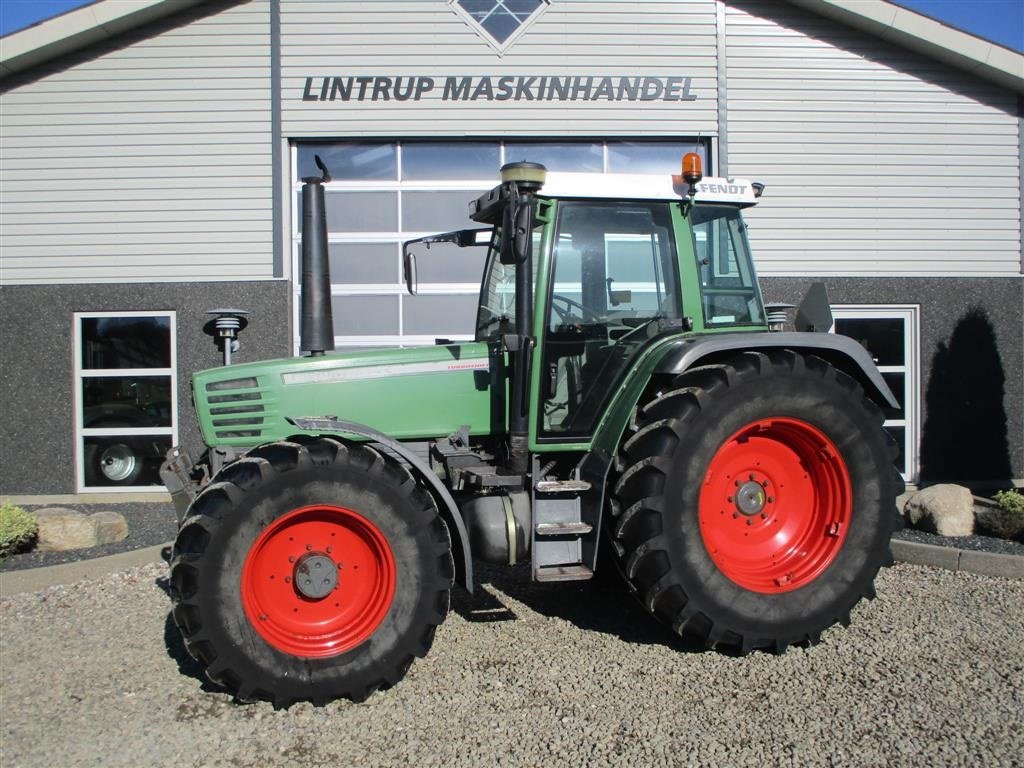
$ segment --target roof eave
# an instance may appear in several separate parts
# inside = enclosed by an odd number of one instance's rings
[[[1024,55],[999,45],[951,27],[941,22],[884,0],[786,0],[792,4],[884,39],[1020,93],[1024,93]]]
[[[129,30],[206,1],[202,0],[119,0],[113,3],[108,0],[86,5],[3,37],[0,47],[0,79],[90,45],[109,40]]]

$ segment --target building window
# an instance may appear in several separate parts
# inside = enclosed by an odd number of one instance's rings
[[[77,456],[76,483],[77,491],[112,490],[163,490],[157,471],[164,455],[177,440],[175,317],[173,312],[100,312],[74,314],[76,452]]]
[[[915,482],[918,474],[919,418],[920,411],[919,380],[919,307],[915,305],[845,305],[832,307],[834,322],[832,331],[855,339],[868,351],[899,404],[899,408],[883,408],[885,417],[884,428],[895,438],[900,450],[897,465],[906,481]]]
[[[677,173],[682,155],[697,148],[707,167],[708,142],[690,139],[585,141],[516,139],[510,140],[351,142],[300,142],[293,147],[293,199],[294,351],[298,354],[300,293],[301,179],[320,175],[313,158],[319,155],[331,172],[332,180],[325,188],[336,347],[357,347],[432,344],[437,336],[457,340],[471,340],[486,248],[461,248],[445,244],[435,245],[418,259],[418,296],[407,296],[401,274],[401,241],[429,234],[479,225],[467,218],[467,203],[497,183],[498,169],[503,163],[526,160],[543,163],[549,170],[596,173]]]
[[[501,54],[547,7],[549,0],[450,0],[453,9],[473,26],[483,31],[485,38]]]

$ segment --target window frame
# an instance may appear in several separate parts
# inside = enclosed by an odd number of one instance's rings
[[[538,5],[503,42],[496,39],[491,31],[486,28],[481,20],[476,19],[471,12],[462,6],[460,0],[448,0],[449,6],[473,28],[482,32],[482,39],[500,55],[510,48],[544,12],[550,4],[550,0],[538,0]]]
[[[904,429],[904,465],[898,469],[906,482],[915,483],[919,475],[921,419],[920,360],[920,304],[837,304],[831,306],[833,323],[828,332],[835,333],[835,320],[899,320],[903,322],[904,335],[903,344],[903,365],[879,365],[879,373],[901,373],[904,377],[904,417],[900,419],[885,419],[882,427],[898,427]]]
[[[176,325],[176,310],[133,310],[129,311],[85,311],[72,313],[73,372],[72,391],[74,438],[73,458],[76,493],[167,493],[162,484],[124,486],[110,485],[86,485],[85,472],[85,439],[89,437],[120,436],[171,436],[171,446],[179,445],[178,391]],[[167,317],[169,322],[170,367],[158,368],[118,368],[84,369],[82,353],[82,320],[99,318],[129,318],[134,317]],[[168,377],[170,381],[170,426],[86,428],[84,424],[84,403],[82,393],[84,381],[90,378],[110,378],[114,377],[131,378],[154,377]]]

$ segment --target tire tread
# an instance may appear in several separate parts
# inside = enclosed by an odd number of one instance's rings
[[[348,443],[328,437],[301,436],[285,441],[258,446],[243,457],[223,468],[195,499],[181,525],[172,550],[170,562],[170,588],[173,606],[171,614],[183,637],[186,650],[204,667],[208,679],[232,692],[239,701],[266,700],[283,709],[299,701],[310,701],[318,706],[336,698],[347,697],[356,702],[363,701],[376,690],[393,686],[403,677],[416,657],[424,657],[429,651],[437,626],[445,620],[450,604],[450,591],[455,575],[450,536],[431,494],[425,491],[405,466],[368,445]],[[238,511],[246,493],[289,472],[314,467],[347,467],[367,473],[375,486],[389,486],[407,498],[411,507],[430,517],[424,529],[434,560],[434,598],[424,626],[415,633],[412,646],[389,657],[388,668],[378,672],[379,677],[371,682],[347,683],[343,677],[332,676],[324,686],[312,680],[303,688],[292,686],[277,691],[271,681],[245,677],[234,659],[241,652],[236,648],[219,648],[204,630],[200,575],[204,562],[219,555],[211,546],[221,526]]]
[[[618,470],[610,480],[612,514],[606,516],[605,526],[621,569],[635,594],[649,612],[663,620],[681,637],[709,648],[723,647],[744,655],[760,648],[779,653],[793,643],[818,643],[823,626],[782,631],[772,637],[760,637],[716,619],[686,592],[668,561],[668,548],[662,534],[674,503],[664,497],[669,475],[673,470],[672,455],[676,448],[696,439],[694,424],[706,408],[731,389],[740,386],[756,386],[756,379],[781,375],[808,376],[835,383],[853,406],[865,408],[880,430],[884,418],[881,409],[865,396],[860,384],[819,357],[784,349],[767,352],[744,352],[726,362],[696,367],[678,376],[654,392],[649,402],[638,404],[615,461]],[[842,606],[832,622],[848,624],[850,611],[859,600],[874,598],[874,568],[853,604]],[[894,467],[892,490],[902,489],[902,480]],[[886,434],[886,450],[895,459],[895,442]],[[892,564],[891,550],[886,546],[880,565]],[[893,504],[892,531],[902,524]]]

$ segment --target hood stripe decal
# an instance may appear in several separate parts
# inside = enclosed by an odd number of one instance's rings
[[[366,380],[418,374],[463,372],[489,369],[489,358],[477,358],[391,365],[382,365],[347,368],[320,369],[312,371],[302,371],[283,374],[284,384],[320,383],[325,382]]]

